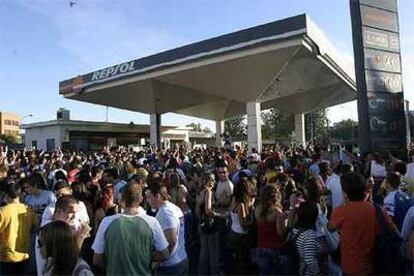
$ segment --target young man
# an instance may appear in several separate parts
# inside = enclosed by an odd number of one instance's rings
[[[74,228],[77,229],[79,228],[81,224],[89,224],[89,218],[85,204],[81,201],[76,201],[75,211],[75,217],[72,222],[67,222],[70,224],[74,224]],[[73,192],[69,184],[64,180],[60,180],[56,182],[54,191],[55,195],[58,200],[63,197],[71,197]],[[42,226],[54,220],[54,216],[56,207],[56,203],[52,203],[51,205],[47,206],[43,213],[41,222],[41,226]],[[74,198],[72,201],[75,202]]]
[[[143,199],[141,186],[137,184],[129,184],[124,187],[122,194],[121,201],[124,206],[124,213],[106,217],[101,222],[92,247],[94,251],[94,264],[106,270],[106,275],[151,275],[150,269],[151,261],[164,261],[169,255],[168,250],[169,244],[166,239],[162,229],[159,223],[156,219],[145,214],[145,210],[140,205]]]
[[[119,197],[121,189],[127,184],[126,182],[120,179],[118,172],[116,168],[108,168],[110,169],[106,169],[103,174],[103,180],[105,183],[106,184],[113,184],[115,189],[115,199],[119,201]]]
[[[81,248],[84,240],[88,235],[90,228],[88,224],[89,220],[84,221],[85,213],[87,218],[86,207],[84,210],[79,203],[80,202],[71,196],[71,189],[67,187],[64,183],[58,182],[55,187],[59,189],[55,192],[58,198],[57,202],[47,207],[44,212],[42,217],[41,226],[43,226],[53,221],[61,221],[65,222],[71,226],[78,234],[77,236],[78,240],[77,240],[79,248]],[[35,250],[37,270],[38,275],[42,275],[43,273],[45,263],[45,259],[41,256],[37,241],[38,237],[36,237],[36,246]],[[81,234],[85,232],[85,235]]]
[[[30,249],[31,233],[37,228],[38,222],[36,214],[29,208],[20,202],[20,192],[17,184],[13,183],[7,184],[5,192],[8,204],[0,208],[0,275],[19,274],[25,274],[30,272],[26,270],[29,263],[29,257],[33,258],[33,256],[29,256]]]
[[[384,207],[391,218],[399,230],[401,231],[402,226],[408,209],[412,206],[412,202],[410,197],[404,192],[400,190],[402,182],[401,174],[392,172],[387,175],[383,183],[384,187],[387,192],[387,196],[384,199]]]
[[[188,275],[188,261],[185,246],[185,236],[184,215],[180,208],[169,201],[170,197],[167,191],[166,187],[162,187],[159,182],[154,182],[148,187],[148,191],[146,194],[148,202],[153,209],[159,209],[155,217],[157,219],[161,226],[168,243],[168,247],[170,255],[168,259],[161,263],[157,273],[161,275]]]
[[[341,235],[340,251],[341,253],[341,266],[344,274],[364,275],[373,273],[374,257],[374,252],[376,239],[380,232],[381,227],[377,218],[375,207],[372,203],[365,201],[366,195],[366,181],[362,176],[356,173],[348,173],[341,176],[341,183],[345,196],[345,205],[337,207],[333,211],[329,225],[330,230],[338,230]],[[395,227],[386,212],[383,211],[384,216],[391,229],[395,232]]]
[[[42,190],[42,186],[45,186],[45,182],[43,178],[40,174],[33,174],[29,179],[29,181],[22,180],[22,189],[26,192],[27,196],[26,195],[25,203],[34,210],[38,217],[39,222],[46,207],[56,202],[56,198],[54,194],[50,191]]]
[[[231,203],[231,197],[233,193],[234,184],[232,182],[229,178],[229,175],[227,166],[225,162],[223,161],[222,161],[217,164],[216,172],[217,170],[218,177],[217,188],[216,186],[215,196],[217,207],[216,211],[222,214],[228,211]]]
[[[326,182],[327,189],[330,191],[330,204],[332,208],[333,209],[334,209],[344,204],[344,200],[343,191],[341,186],[340,175],[343,175],[349,173],[353,171],[353,166],[350,164],[343,164],[341,165],[337,165],[339,166],[330,176]]]

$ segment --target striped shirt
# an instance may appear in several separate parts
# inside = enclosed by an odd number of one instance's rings
[[[301,232],[297,238],[295,243],[297,250],[299,258],[299,275],[317,275],[319,272],[318,262],[317,259],[318,247],[316,237],[316,233],[313,229],[308,229],[308,230]],[[299,229],[293,229],[293,237],[298,233]]]

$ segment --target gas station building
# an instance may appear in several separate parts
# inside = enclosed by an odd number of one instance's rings
[[[160,146],[161,115],[170,112],[216,121],[216,133],[221,134],[224,130],[224,120],[235,116],[247,114],[248,147],[260,150],[262,144],[260,111],[275,107],[293,114],[295,118],[295,136],[298,143],[305,143],[304,114],[320,108],[324,108],[354,100],[356,99],[356,88],[353,70],[346,64],[326,37],[305,14],[292,17],[216,37],[142,58],[108,67],[60,82],[59,91],[65,98],[150,114],[150,139],[152,144]],[[217,135],[217,145],[221,145],[221,138]]]

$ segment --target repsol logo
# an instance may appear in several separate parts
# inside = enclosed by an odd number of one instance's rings
[[[135,65],[135,61],[134,61],[129,62],[120,64],[110,67],[94,72],[92,75],[91,81],[95,81],[104,79],[110,77],[116,76],[116,75],[125,73],[130,72],[135,70],[134,63]]]

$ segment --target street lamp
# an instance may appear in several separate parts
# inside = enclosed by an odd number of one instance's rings
[[[29,114],[22,116],[20,119],[20,126],[22,122],[22,121],[27,118],[30,117],[34,116],[32,115],[34,114]]]
[[[21,142],[25,143],[24,142],[22,138],[21,125],[23,120],[33,116],[33,114],[29,114],[22,116],[20,119],[19,126],[20,134],[20,138]]]

